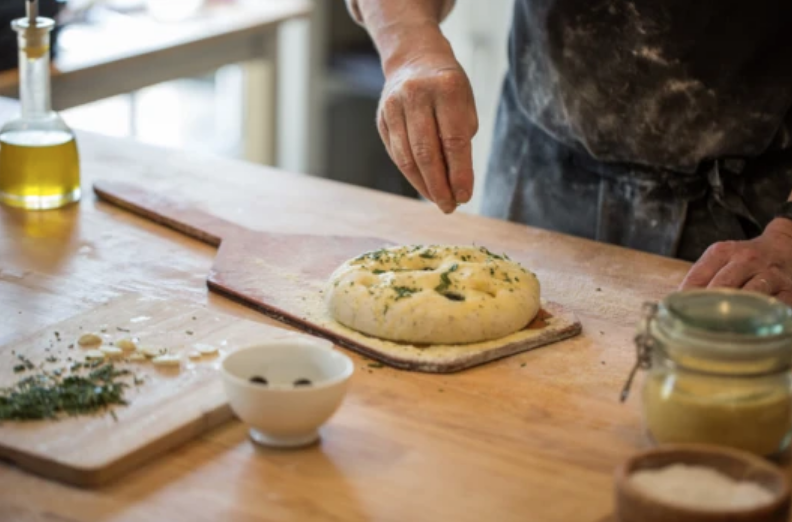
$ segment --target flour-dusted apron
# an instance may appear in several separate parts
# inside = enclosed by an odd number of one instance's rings
[[[488,215],[669,256],[693,260],[715,241],[744,239],[757,236],[792,190],[792,142],[788,133],[792,100],[792,1],[759,0],[750,4],[730,0],[690,2],[681,0],[517,0],[510,44],[510,71],[504,85],[485,190],[484,211]]]

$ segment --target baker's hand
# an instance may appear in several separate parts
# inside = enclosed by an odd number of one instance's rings
[[[792,222],[784,219],[776,219],[769,225],[761,236],[751,240],[716,243],[709,248],[691,269],[682,284],[680,289],[726,287],[750,290],[775,296],[792,306]]]
[[[473,187],[473,174],[471,141],[478,129],[478,121],[472,89],[467,76],[455,58],[447,42],[440,33],[435,50],[411,56],[402,56],[398,63],[390,62],[386,68],[386,81],[378,111],[378,129],[391,158],[404,175],[421,195],[437,204],[444,213],[452,213],[457,205],[470,201]],[[424,40],[435,36],[420,35]],[[425,40],[421,47],[427,48]]]

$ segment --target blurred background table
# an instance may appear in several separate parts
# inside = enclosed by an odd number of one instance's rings
[[[231,64],[246,63],[242,82],[244,107],[237,132],[243,138],[243,158],[259,163],[277,164],[277,137],[288,133],[278,122],[278,107],[283,104],[290,105],[308,103],[303,99],[282,100],[300,94],[299,90],[278,89],[278,34],[282,23],[310,14],[310,0],[212,0],[202,1],[166,0],[158,3],[150,1],[125,2],[124,8],[108,3],[90,2],[78,12],[78,16],[59,31],[57,50],[53,65],[53,106],[60,111],[131,92],[131,128],[135,132],[135,93],[141,89],[168,81],[211,73]],[[0,96],[17,97],[18,75],[16,69],[0,73]],[[192,5],[196,10],[180,16],[173,6],[180,3]]]

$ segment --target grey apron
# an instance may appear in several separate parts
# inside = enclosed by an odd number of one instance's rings
[[[732,1],[691,3],[674,0],[638,1],[516,0],[510,50],[510,70],[504,85],[485,188],[484,214],[663,255],[695,260],[715,241],[748,239],[760,233],[792,191],[792,153],[788,118],[792,95],[792,2],[758,1],[752,5]],[[701,25],[675,23],[674,16],[719,20],[720,42],[701,36]],[[766,17],[767,23],[728,24],[739,9]],[[725,33],[744,31],[735,41]],[[777,63],[766,58],[787,53]],[[698,62],[709,64],[709,69],[696,68]]]

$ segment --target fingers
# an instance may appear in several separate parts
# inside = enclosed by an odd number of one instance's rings
[[[786,290],[777,294],[776,297],[780,300],[788,305],[792,306],[792,290]]]
[[[447,121],[454,118],[446,114],[438,115],[438,122],[440,130],[442,149],[447,169],[448,182],[455,201],[460,204],[468,202],[471,198],[473,185],[472,146],[470,138],[463,135],[454,133],[454,124]]]
[[[446,166],[440,142],[438,125],[435,119],[434,111],[429,102],[429,98],[422,102],[412,103],[405,107],[407,134],[413,158],[419,170],[431,198],[443,212],[450,213],[454,211],[456,206],[446,171]]]
[[[455,60],[436,61],[415,62],[392,76],[387,81],[379,111],[378,128],[390,156],[408,180],[423,196],[432,201],[445,213],[452,213],[459,204],[469,202],[472,196],[474,181],[471,140],[478,130],[475,102],[469,80]]]
[[[693,266],[685,278],[680,286],[681,290],[697,288],[705,288],[709,286],[713,279],[723,267],[727,265],[734,249],[734,244],[730,242],[726,242],[713,244]]]
[[[472,140],[478,129],[478,124],[473,97],[466,85],[460,85],[460,80],[448,80],[454,82],[447,87],[448,94],[437,99],[436,106],[436,114],[441,140],[441,144],[447,170],[448,179],[451,191],[457,203],[466,203],[470,200],[473,189],[474,176],[472,156]]]
[[[391,99],[386,101],[381,109],[378,127],[384,143],[393,162],[416,190],[426,199],[433,200],[413,157],[408,138],[404,112],[400,104]]]
[[[784,251],[779,252],[777,242],[767,240],[762,236],[755,239],[746,241],[717,243],[708,249],[697,263],[693,266],[680,287],[682,290],[694,288],[734,288],[761,293],[775,297],[792,306],[792,274],[784,263],[788,256]]]
[[[775,294],[780,289],[775,285],[771,284],[770,280],[766,276],[766,274],[758,274],[745,283],[742,288],[747,291],[751,291],[771,295]]]
[[[741,288],[759,272],[754,267],[736,261],[732,261],[725,266],[715,275],[707,286],[709,288]]]
[[[726,246],[723,250],[729,250],[730,254],[730,258],[728,264],[719,271],[712,279],[708,286],[711,288],[723,287],[728,288],[742,288],[755,276],[763,272],[765,281],[778,279],[778,275],[769,273],[769,268],[766,263],[762,260],[762,254],[750,247],[737,248]],[[762,285],[761,281],[757,281],[756,285]]]

